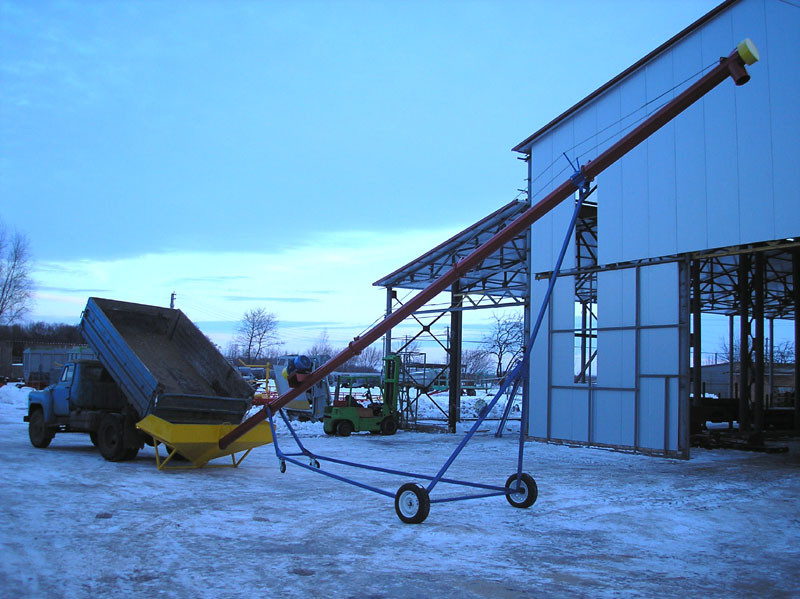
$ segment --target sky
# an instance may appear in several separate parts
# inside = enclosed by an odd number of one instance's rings
[[[0,220],[30,238],[36,294],[29,319],[76,323],[90,295],[167,306],[174,291],[178,306],[223,348],[246,310],[263,307],[277,315],[286,349],[303,351],[326,331],[333,345],[342,345],[382,315],[386,295],[372,283],[515,198],[525,184],[526,166],[510,148],[715,6],[717,1],[673,0],[431,2],[267,2],[223,1],[40,2],[0,0]],[[474,344],[488,315],[467,318],[465,340]]]

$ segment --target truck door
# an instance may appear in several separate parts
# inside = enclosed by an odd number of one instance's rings
[[[66,364],[63,368],[58,381],[52,391],[54,413],[58,416],[64,416],[69,415],[70,409],[70,399],[72,383],[75,376],[75,364]]]

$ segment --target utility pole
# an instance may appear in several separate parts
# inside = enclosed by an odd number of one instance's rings
[[[173,291],[171,294],[170,301],[170,309],[174,309],[175,306],[176,292]]]

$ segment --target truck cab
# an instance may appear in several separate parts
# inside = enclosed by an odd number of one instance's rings
[[[71,432],[88,433],[92,441],[99,449],[104,458],[110,461],[119,461],[133,459],[143,444],[142,435],[134,428],[137,417],[130,408],[122,391],[100,361],[86,360],[65,363],[56,382],[42,390],[30,392],[28,399],[28,413],[24,420],[28,422],[30,442],[37,448],[48,447],[56,433]]]

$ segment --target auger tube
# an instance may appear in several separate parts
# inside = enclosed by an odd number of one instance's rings
[[[270,412],[276,412],[379,339],[384,333],[393,328],[478,265],[508,241],[512,239],[575,193],[579,180],[590,181],[730,76],[737,86],[745,84],[750,78],[745,66],[758,61],[758,52],[753,42],[746,38],[728,56],[720,58],[720,63],[617,142],[594,159],[581,167],[581,177],[573,177],[565,181],[540,201],[528,209],[397,310],[362,335],[351,341],[345,349],[318,368],[298,386],[271,401],[262,409],[219,440],[219,447],[223,449],[267,418]]]

